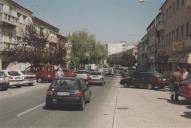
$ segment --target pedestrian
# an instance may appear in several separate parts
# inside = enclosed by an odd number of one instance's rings
[[[64,73],[63,73],[62,69],[58,68],[57,72],[56,73],[56,78],[60,78],[64,77]]]
[[[183,80],[189,79],[190,77],[190,76],[186,68],[183,68]]]
[[[171,100],[173,101],[177,101],[178,99],[178,93],[181,79],[182,81],[183,79],[183,73],[182,69],[178,66],[177,65],[176,70],[177,71],[173,72],[171,80],[171,93],[172,91],[171,96]]]

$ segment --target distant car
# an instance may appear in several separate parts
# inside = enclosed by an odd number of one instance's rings
[[[30,86],[34,85],[35,82],[36,84],[36,75],[29,71],[17,71],[24,77],[23,84],[24,85],[30,85]]]
[[[76,77],[77,74],[72,70],[68,69],[64,69],[63,72],[64,72],[64,76],[67,77]]]
[[[99,84],[104,85],[105,83],[105,81],[103,73],[99,71],[94,71],[90,73],[90,79],[88,80],[88,84]]]
[[[86,70],[79,70],[75,73],[77,73],[76,77],[84,79],[86,81],[88,81],[90,78],[89,72]]]
[[[2,73],[3,71],[8,78],[9,80],[9,87],[16,86],[17,87],[21,87],[23,83],[24,79],[24,78],[18,71],[10,70],[2,70]]]
[[[51,84],[47,92],[46,99],[46,106],[47,108],[58,107],[77,107],[81,109],[79,110],[84,110],[85,104],[85,103],[90,102],[91,98],[91,91],[86,85],[83,79],[78,78],[74,77],[62,77],[64,78],[54,80]]]
[[[1,90],[5,91],[8,90],[9,84],[9,80],[6,74],[2,71],[0,71],[0,86]]]
[[[132,86],[137,87],[141,87],[151,89],[157,88],[159,89],[163,88],[169,84],[169,83],[168,79],[164,77],[164,76],[157,72],[137,72],[139,71],[135,72],[125,78],[122,78],[120,82],[124,87],[128,87]]]
[[[112,76],[113,78],[114,74],[114,70],[111,68],[107,69],[106,68],[104,75],[107,76]]]

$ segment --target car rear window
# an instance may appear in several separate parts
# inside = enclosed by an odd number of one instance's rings
[[[101,72],[91,72],[91,75],[102,75]]]
[[[88,74],[88,72],[86,71],[77,71],[78,74]]]
[[[4,77],[4,75],[5,77],[4,72],[0,72],[0,77]]]
[[[25,75],[33,75],[33,73],[29,71],[20,71]]]
[[[20,74],[16,71],[8,71],[8,74],[12,76],[20,76]]]
[[[56,80],[52,82],[51,87],[52,88],[56,90],[57,91],[70,91],[77,90],[81,90],[80,82],[77,80]]]

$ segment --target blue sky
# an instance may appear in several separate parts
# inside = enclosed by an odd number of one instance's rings
[[[139,41],[143,36],[146,32],[146,28],[158,13],[161,6],[164,0],[145,0],[145,3],[142,4],[137,2],[139,0],[14,0],[19,3],[33,12],[34,16],[38,17],[59,28],[61,34],[66,35],[70,32],[84,30],[90,33],[95,35],[96,39],[104,43],[108,43],[114,41],[121,41],[125,40],[130,41]]]

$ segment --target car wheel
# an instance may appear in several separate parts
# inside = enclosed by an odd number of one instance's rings
[[[179,99],[179,95],[177,94],[176,93],[174,98],[175,102],[177,102]]]
[[[147,86],[147,89],[151,90],[152,88],[153,90],[153,86],[150,82]]]
[[[30,83],[27,85],[32,86],[33,86],[33,83]]]
[[[3,91],[7,91],[8,89],[8,87],[3,87],[2,89]]]
[[[171,101],[175,101],[175,97],[172,93],[170,97]]]
[[[81,102],[80,109],[81,110],[83,111],[85,107],[85,99],[83,98]]]
[[[90,103],[91,101],[91,94],[87,101],[87,103]]]
[[[40,83],[42,82],[42,78],[37,78],[37,82]]]
[[[124,88],[128,88],[129,86],[127,82],[124,83]]]
[[[17,88],[21,88],[21,85],[16,85]]]

